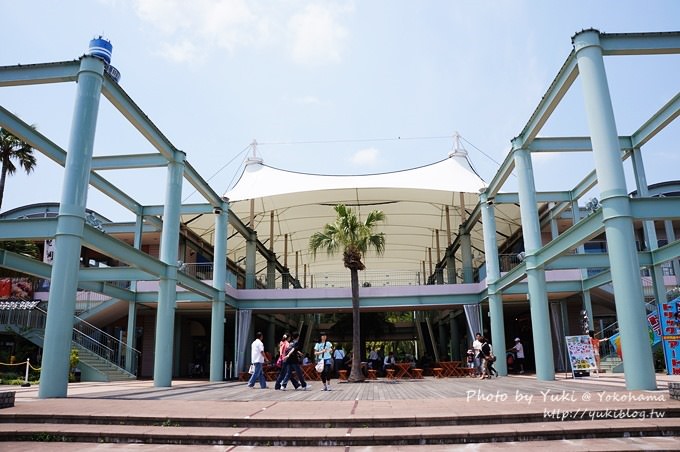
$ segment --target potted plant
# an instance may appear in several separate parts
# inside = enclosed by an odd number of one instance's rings
[[[69,379],[70,381],[79,382],[81,381],[81,370],[77,366],[79,362],[79,354],[77,349],[73,348],[70,353],[69,361],[70,365],[70,372]]]

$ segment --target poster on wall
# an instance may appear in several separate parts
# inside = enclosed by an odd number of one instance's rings
[[[0,278],[0,300],[30,300],[33,296],[33,284],[29,278]]]
[[[659,309],[659,315],[661,331],[661,337],[665,358],[667,371],[669,375],[680,375],[680,296],[673,300],[660,304]]]
[[[579,336],[566,336],[566,343],[569,359],[571,364],[572,372],[574,377],[578,376],[577,374],[585,372],[597,371],[595,356],[589,335],[581,335]]]

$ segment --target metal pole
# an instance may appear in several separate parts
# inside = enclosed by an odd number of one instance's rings
[[[31,386],[28,380],[29,374],[30,363],[30,359],[28,357],[26,363],[25,376],[25,380],[21,387],[29,387]]]

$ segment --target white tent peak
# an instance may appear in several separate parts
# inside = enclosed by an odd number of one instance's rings
[[[473,170],[467,157],[467,152],[456,149],[447,158],[437,162],[419,167],[391,172],[361,175],[327,175],[298,172],[280,169],[266,165],[261,158],[249,158],[239,179],[233,188],[224,194],[231,202],[295,193],[326,190],[359,189],[395,189],[428,190],[452,192],[478,193],[486,184]]]

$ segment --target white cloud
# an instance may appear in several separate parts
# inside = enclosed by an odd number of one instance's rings
[[[291,59],[297,63],[317,65],[340,62],[348,32],[339,22],[343,15],[353,11],[353,6],[340,6],[332,2],[317,3],[309,1],[279,2],[262,2],[251,0],[135,0],[134,9],[141,20],[149,24],[159,32],[168,50],[162,54],[171,61],[187,61],[181,53],[191,48],[194,53],[194,59],[199,59],[213,51],[221,49],[233,52],[239,49],[263,46],[286,49]],[[178,45],[180,49],[170,50]]]
[[[246,0],[194,0],[190,2],[181,0],[136,0],[135,9],[139,17],[144,21],[149,23],[164,35],[169,42],[166,46],[171,46],[177,43],[184,48],[193,47],[194,51],[199,51],[205,55],[214,46],[233,52],[239,46],[250,45],[266,36],[268,27],[250,6]],[[166,56],[170,59],[176,60],[170,52]]]
[[[309,4],[302,12],[291,17],[288,27],[292,37],[291,42],[291,55],[295,61],[307,64],[317,65],[327,63],[335,63],[340,62],[344,44],[348,36],[348,31],[338,21],[340,14],[347,10],[338,9],[329,4]]]
[[[350,160],[353,164],[365,166],[368,165],[368,166],[375,165],[378,161],[379,154],[379,150],[371,147],[359,150],[353,154]]]
[[[178,63],[189,62],[195,61],[201,58],[201,54],[192,42],[185,40],[177,44],[172,44],[164,43],[159,53],[168,60]]]

